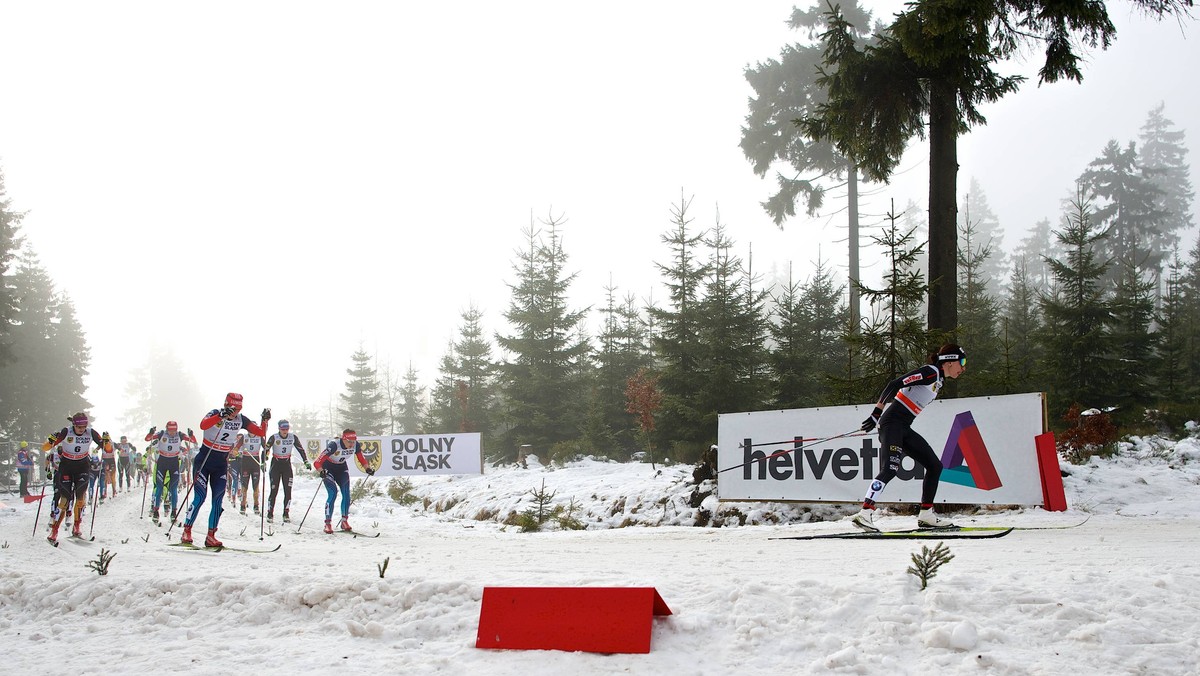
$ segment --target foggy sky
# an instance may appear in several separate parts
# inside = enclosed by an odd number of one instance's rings
[[[845,271],[844,215],[835,197],[826,216],[794,219],[779,230],[759,206],[775,183],[755,176],[737,146],[750,92],[742,71],[801,37],[785,26],[794,2],[618,2],[599,7],[557,2],[449,3],[31,3],[0,0],[0,63],[5,64],[0,113],[0,163],[14,210],[29,212],[21,227],[59,287],[73,298],[93,353],[88,395],[101,425],[113,425],[126,407],[124,389],[151,349],[170,347],[214,407],[230,389],[244,393],[248,412],[270,405],[279,419],[298,406],[323,406],[342,389],[351,355],[360,343],[401,374],[411,360],[428,387],[469,303],[481,307],[487,332],[501,331],[521,230],[540,218],[564,216],[563,238],[575,307],[601,305],[608,283],[646,298],[665,299],[653,262],[668,259],[659,237],[669,228],[671,207],[687,196],[697,230],[721,220],[744,258],[753,247],[755,271],[805,278],[818,254]],[[1149,111],[1161,101],[1195,153],[1200,151],[1200,101],[1188,71],[1197,60],[1196,24],[1154,23],[1132,13],[1127,3],[1109,3],[1120,33],[1110,51],[1091,53],[1082,83],[1026,84],[1020,92],[982,109],[990,123],[959,140],[959,194],[977,178],[1013,247],[1039,218],[1059,222],[1059,203],[1108,140],[1134,141]],[[926,203],[926,147],[914,145],[890,186],[866,186],[865,223],[878,222],[889,201]],[[877,252],[864,250],[864,280],[878,275]],[[163,413],[193,427],[204,410]],[[900,9],[901,2],[878,2],[876,16]],[[1033,64],[1012,66],[1032,76]]]

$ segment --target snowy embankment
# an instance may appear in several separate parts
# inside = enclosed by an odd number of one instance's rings
[[[165,530],[139,517],[141,492],[120,494],[99,507],[95,543],[48,547],[41,527],[31,536],[36,505],[7,502],[0,514],[0,639],[6,647],[4,673],[145,673],[150,671],[279,673],[332,668],[406,674],[561,674],[654,673],[705,674],[885,673],[900,674],[1196,673],[1200,646],[1200,536],[1200,446],[1193,440],[1168,445],[1137,439],[1118,458],[1065,469],[1070,512],[1051,514],[1036,509],[954,515],[960,521],[993,525],[1087,524],[1068,530],[1018,531],[1003,539],[948,543],[954,555],[924,592],[905,570],[921,542],[770,541],[778,535],[844,530],[847,508],[735,503],[718,506],[711,496],[694,508],[691,468],[581,461],[566,468],[491,468],[481,477],[429,477],[412,481],[417,502],[401,506],[384,494],[363,499],[351,509],[354,526],[384,533],[376,540],[318,533],[320,497],[302,532],[278,527],[259,542],[259,519],[226,510],[220,535],[230,544],[284,546],[272,554],[189,552],[166,546]],[[538,651],[492,651],[473,648],[484,586],[655,586],[675,614],[655,621],[650,655],[601,655]],[[501,521],[532,508],[544,478],[546,494],[588,528],[528,533]],[[315,479],[300,478],[295,492],[297,518],[317,489]],[[103,548],[117,554],[102,578],[87,568]],[[715,528],[690,526],[700,518],[735,526],[744,516],[749,526]],[[892,516],[883,525],[908,527],[912,517]]]

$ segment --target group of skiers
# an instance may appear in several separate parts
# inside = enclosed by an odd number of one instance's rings
[[[98,433],[85,413],[75,413],[68,426],[48,436],[41,448],[47,452],[47,480],[53,482],[54,493],[49,540],[56,544],[60,526],[69,513],[73,515],[72,536],[81,538],[82,518],[89,493],[98,501],[121,490],[129,491],[134,481],[150,481],[144,473],[132,470],[154,467],[151,516],[157,523],[161,508],[169,507],[172,524],[178,515],[178,491],[183,484],[193,493],[184,516],[181,543],[193,543],[192,528],[204,503],[212,494],[204,547],[223,547],[217,533],[227,491],[232,503],[240,496],[240,512],[246,514],[248,493],[253,490],[254,514],[259,514],[259,483],[265,468],[270,485],[266,519],[273,522],[279,487],[283,488],[282,521],[289,522],[293,478],[292,456],[298,454],[306,469],[318,469],[327,493],[324,533],[332,533],[334,507],[338,493],[342,495],[339,529],[352,532],[349,522],[350,490],[346,459],[355,455],[370,475],[374,474],[362,452],[353,429],[344,430],[339,439],[328,443],[311,464],[288,420],[280,420],[275,433],[269,434],[270,408],[264,408],[257,423],[242,413],[242,395],[229,392],[222,407],[210,410],[200,421],[201,436],[198,440],[191,428],[182,433],[177,421],[169,421],[163,430],[151,427],[144,440],[150,444],[142,456],[124,435],[114,444],[108,432]],[[27,443],[20,448],[29,460]]]

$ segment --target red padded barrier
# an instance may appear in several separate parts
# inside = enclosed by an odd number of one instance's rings
[[[1035,437],[1035,442],[1041,478],[1043,497],[1043,508],[1048,511],[1065,511],[1067,507],[1063,482],[1058,460],[1055,438],[1052,432],[1048,432]]]
[[[654,588],[579,587],[484,587],[476,647],[490,649],[547,649],[604,653],[648,653],[650,649],[652,617],[656,615],[670,615],[671,611]]]

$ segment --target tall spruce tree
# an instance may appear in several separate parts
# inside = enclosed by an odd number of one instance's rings
[[[700,338],[700,328],[703,321],[702,285],[709,272],[708,263],[702,259],[699,248],[706,234],[704,230],[695,233],[692,229],[693,218],[688,213],[691,201],[681,195],[681,200],[671,209],[672,227],[660,240],[668,246],[670,254],[669,263],[656,263],[668,292],[666,307],[650,307],[649,311],[657,330],[653,338],[660,367],[657,384],[662,396],[656,427],[658,438],[698,446],[707,438],[703,426],[704,412],[697,407],[694,394],[705,387],[700,369],[705,349]]]
[[[960,267],[965,263],[964,251],[967,247],[965,239],[967,225],[971,227],[971,248],[985,250],[989,253],[977,261],[978,269],[969,273],[972,277],[985,279],[985,292],[993,298],[1000,296],[1000,285],[1007,271],[1009,263],[1004,247],[1004,231],[979,182],[973,178],[969,181],[969,190],[964,194],[958,213],[959,220],[958,263]],[[960,270],[959,280],[960,284],[967,280],[968,275]],[[967,297],[960,288],[959,303]],[[972,349],[972,358],[976,352]]]
[[[1065,254],[1061,244],[1054,235],[1049,219],[1040,219],[1029,231],[1026,237],[1021,240],[1014,252],[1013,258],[1020,262],[1014,265],[1014,269],[1019,266],[1024,270],[1025,282],[1037,292],[1044,292],[1049,288],[1052,280],[1052,273],[1048,260],[1059,259]]]
[[[869,179],[887,182],[899,162],[910,139],[929,137],[930,291],[928,325],[934,335],[947,335],[957,329],[956,185],[958,168],[957,137],[986,121],[978,106],[1016,91],[1023,77],[999,75],[993,67],[1033,45],[1044,46],[1045,61],[1039,71],[1039,81],[1048,83],[1063,79],[1082,80],[1079,52],[1081,45],[1108,47],[1117,32],[1103,2],[1065,3],[1054,0],[999,0],[995,2],[963,2],[956,0],[913,0],[866,48],[859,48],[852,25],[836,5],[829,8],[825,60],[827,69],[820,83],[828,89],[828,101],[803,123],[808,138],[830,140],[841,154],[853,159]],[[1192,0],[1135,0],[1134,4],[1151,16],[1186,15]]]
[[[628,381],[641,369],[651,367],[652,355],[649,349],[649,330],[632,293],[618,299],[617,288],[610,283],[605,289],[606,303],[601,309],[602,329],[597,337],[596,366],[593,383],[593,403],[589,415],[589,446],[596,452],[607,455],[619,451],[620,456],[626,458],[639,450],[631,419],[626,410],[625,392]],[[605,443],[612,447],[605,450]]]
[[[924,360],[930,340],[918,310],[929,288],[914,265],[916,258],[923,246],[914,241],[913,230],[901,231],[893,206],[882,232],[872,237],[876,244],[883,247],[887,268],[884,274],[883,286],[877,289],[862,286],[863,297],[871,303],[875,311],[870,324],[863,331],[859,345],[864,378],[877,388]]]
[[[1156,391],[1155,367],[1160,363],[1160,346],[1161,342],[1155,309],[1156,284],[1132,259],[1126,258],[1118,262],[1119,275],[1111,301],[1112,316],[1111,341],[1113,373],[1114,377],[1110,385],[1114,403],[1121,408],[1117,419],[1131,422],[1141,420],[1145,407],[1153,402],[1147,395]]]
[[[372,364],[372,357],[360,346],[352,356],[353,366],[346,371],[349,378],[345,384],[345,392],[339,395],[340,404],[337,409],[340,424],[344,428],[354,429],[360,435],[379,435],[383,433],[388,423],[388,416],[376,369]]]
[[[846,288],[835,283],[831,270],[818,258],[810,278],[803,284],[793,281],[790,266],[788,281],[773,298],[772,319],[769,330],[774,347],[768,357],[774,389],[770,403],[774,407],[783,409],[812,407],[836,403],[836,396],[832,390],[832,384],[840,371],[845,347],[841,338],[850,319],[845,305],[841,301]]]
[[[1042,361],[1040,346],[1036,339],[1041,329],[1041,318],[1037,306],[1039,295],[1038,287],[1031,282],[1027,264],[1023,257],[1014,262],[1004,306],[1003,317],[999,333],[1001,352],[997,368],[999,375],[995,393],[1006,394],[1043,390],[1039,367]]]
[[[699,325],[699,336],[702,349],[698,371],[702,378],[692,396],[692,405],[700,415],[701,428],[694,430],[689,442],[701,442],[716,438],[718,413],[758,410],[764,404],[767,390],[764,376],[766,356],[763,344],[767,329],[765,306],[766,291],[755,289],[751,269],[732,252],[733,243],[718,216],[716,224],[710,229],[705,244],[709,251]],[[697,454],[702,448],[692,447]]]
[[[1091,197],[1085,193],[1081,183],[1063,225],[1056,235],[1066,250],[1065,261],[1050,260],[1055,282],[1050,293],[1038,299],[1044,318],[1041,340],[1044,352],[1043,368],[1050,386],[1051,405],[1057,419],[1074,403],[1088,408],[1113,404],[1112,390],[1111,337],[1112,312],[1102,280],[1108,268],[1108,263],[1098,257],[1094,247],[1106,236],[1092,220],[1093,211]]]
[[[991,291],[993,285],[987,271],[991,267],[987,264],[993,255],[993,238],[980,236],[981,229],[970,211],[964,208],[964,220],[960,228],[960,244],[958,267],[960,274],[958,289],[959,324],[958,341],[968,352],[976,374],[959,385],[959,395],[976,396],[994,391],[999,375],[998,367],[1002,350],[997,319],[1000,315],[1000,303]]]
[[[1192,207],[1194,191],[1190,178],[1190,166],[1187,160],[1188,149],[1186,145],[1184,130],[1176,129],[1174,123],[1165,116],[1165,104],[1159,104],[1149,115],[1139,134],[1138,162],[1146,179],[1159,193],[1155,209],[1163,214],[1159,228],[1164,232],[1177,235],[1190,229],[1193,225]]]
[[[1163,195],[1148,179],[1138,165],[1135,145],[1131,142],[1122,149],[1114,139],[1107,144],[1099,157],[1092,161],[1080,179],[1086,190],[1100,199],[1091,218],[1107,235],[1097,243],[1097,254],[1112,264],[1124,260],[1133,261],[1135,265],[1151,271],[1157,284],[1164,262],[1177,241],[1177,236],[1163,229],[1165,214],[1159,206]],[[1108,265],[1104,282],[1110,286],[1117,283],[1121,275],[1120,265]]]
[[[554,444],[578,437],[586,415],[585,376],[590,360],[590,345],[581,332],[581,323],[588,310],[570,310],[567,293],[577,274],[566,273],[567,257],[559,229],[565,220],[551,214],[541,224],[547,229],[544,238],[532,225],[524,231],[527,245],[513,265],[518,280],[510,285],[512,296],[505,316],[513,332],[507,335],[497,335],[497,342],[509,355],[498,367],[503,390],[505,434],[504,450],[514,458],[520,446],[531,445],[534,453],[548,458]]]
[[[419,373],[410,361],[403,378],[396,390],[396,409],[394,417],[401,434],[412,435],[424,433],[422,423],[425,413],[425,388],[419,385]]]
[[[84,396],[86,389],[83,382],[90,365],[90,352],[72,303],[66,296],[58,293],[38,257],[29,247],[21,251],[11,278],[16,304],[16,321],[11,330],[12,360],[0,367],[0,427],[15,438],[38,439],[63,427],[68,416],[89,406]]]
[[[764,176],[776,166],[786,165],[787,173],[776,170],[777,191],[761,204],[777,225],[796,214],[796,202],[803,199],[806,213],[813,215],[822,207],[826,190],[844,181],[848,222],[848,274],[851,281],[849,308],[856,327],[861,311],[857,286],[852,283],[859,282],[859,172],[853,162],[826,141],[815,141],[807,138],[795,121],[813,115],[826,99],[826,89],[818,84],[825,48],[819,37],[826,31],[827,15],[818,4],[807,10],[793,8],[788,25],[804,34],[806,41],[787,45],[778,57],[745,69],[745,76],[754,91],[742,131],[741,148],[758,176]],[[871,13],[855,2],[846,4],[842,11],[855,38],[865,42],[872,27]]]
[[[3,170],[0,168],[0,367],[11,359],[11,328],[16,319],[16,288],[12,278],[13,272],[10,268],[21,245],[21,239],[19,235],[19,225],[25,213],[13,211],[11,199],[7,195]],[[0,402],[6,396],[0,392]]]

